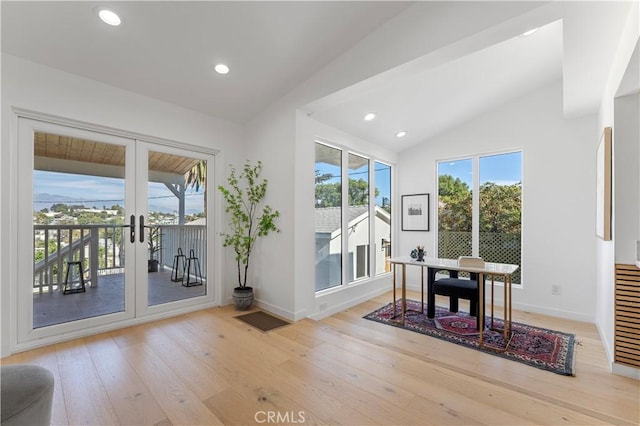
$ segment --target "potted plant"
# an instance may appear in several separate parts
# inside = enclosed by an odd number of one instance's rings
[[[236,254],[238,286],[234,288],[233,297],[236,308],[240,310],[247,310],[251,305],[254,298],[253,288],[247,285],[247,275],[250,263],[250,257],[256,242],[259,237],[267,236],[270,232],[279,232],[274,220],[279,216],[279,212],[266,205],[262,205],[267,189],[267,180],[259,178],[263,164],[259,161],[255,164],[247,161],[239,175],[233,165],[227,179],[228,187],[218,186],[226,203],[226,212],[230,217],[229,231],[219,234],[224,238],[223,247],[232,247]]]
[[[162,234],[160,232],[160,227],[154,226],[149,228],[148,243],[149,252],[148,267],[148,272],[158,272],[159,266],[159,261],[156,257],[156,253],[162,250],[161,241]]]

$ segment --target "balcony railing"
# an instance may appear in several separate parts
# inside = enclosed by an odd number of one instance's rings
[[[98,286],[100,275],[124,272],[126,240],[128,242],[128,231],[122,225],[104,224],[94,225],[34,225],[34,268],[33,293],[46,293],[59,289],[64,283],[68,261],[80,261],[86,281],[94,287]],[[188,256],[193,249],[194,256],[198,257],[203,277],[206,278],[206,225],[160,225],[161,245],[157,258],[162,266],[171,268],[178,248],[182,248]]]
[[[81,261],[85,275],[85,281],[90,282],[93,287],[98,285],[98,271],[105,273],[122,271],[123,259],[122,241],[124,241],[124,228],[119,225],[102,224],[98,225],[34,225],[34,292],[43,293],[50,292],[59,288],[64,282],[68,261]]]
[[[171,269],[174,260],[174,256],[178,254],[178,248],[182,249],[183,253],[188,257],[192,249],[196,258],[197,257],[201,266],[203,278],[207,277],[206,262],[206,225],[162,225],[160,233],[162,234],[162,248],[160,258],[160,264]]]

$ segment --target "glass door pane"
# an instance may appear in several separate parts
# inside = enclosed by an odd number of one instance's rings
[[[126,183],[127,163],[133,154],[133,140],[45,123],[21,119],[19,128],[21,143],[19,157],[21,161],[28,157],[32,158],[32,166],[20,179],[18,192],[31,194],[20,199],[20,211],[31,212],[31,223],[19,222],[18,229],[33,236],[29,244],[19,244],[20,270],[33,272],[19,280],[31,281],[27,287],[20,284],[18,291],[20,341],[26,336],[38,337],[81,328],[87,321],[97,324],[105,321],[98,318],[108,316],[113,321],[133,316],[132,282],[127,278],[125,256],[134,254],[130,247],[130,231],[127,213],[127,193],[134,188]],[[22,263],[22,259],[29,259],[29,267]],[[132,256],[129,263],[136,261]]]
[[[165,152],[147,150],[147,168],[148,174],[146,190],[147,198],[147,209],[145,222],[147,297],[148,307],[207,295],[207,169],[208,161],[197,155],[191,156],[179,155],[171,150]]]
[[[521,265],[521,198],[522,194],[521,151],[504,154],[480,157],[479,166],[480,187],[479,192],[479,255],[486,261]],[[513,283],[520,283],[520,268],[513,276]]]
[[[439,179],[438,190],[438,257],[455,259],[461,256],[472,256],[472,187],[473,167],[471,159],[465,159],[438,163],[438,175]]]

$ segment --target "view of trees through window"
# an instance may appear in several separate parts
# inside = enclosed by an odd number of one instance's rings
[[[473,255],[480,256],[486,261],[521,265],[521,217],[522,195],[521,168],[521,152],[510,153],[467,159],[438,163],[439,180],[438,185],[438,257],[455,258],[465,255]],[[474,204],[473,175],[477,176],[479,198]],[[513,278],[514,283],[521,283],[520,268]],[[477,231],[473,225],[473,214],[476,210],[478,214]]]

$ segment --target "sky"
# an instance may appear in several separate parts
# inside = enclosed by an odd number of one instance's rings
[[[44,208],[50,208],[53,203],[82,204],[87,208],[98,207],[96,208],[110,207],[116,204],[124,206],[124,179],[41,171],[34,171],[34,210],[38,211]],[[178,200],[164,185],[156,182],[150,182],[148,186],[148,210],[166,213],[177,213],[178,205]],[[199,192],[188,189],[186,195],[186,213],[191,214],[203,212],[204,196],[202,187]]]
[[[518,152],[485,156],[480,157],[479,163],[480,169],[480,183],[491,182],[501,185],[511,185],[522,181],[522,153]],[[449,174],[462,180],[471,188],[473,175],[471,159],[438,162],[438,174]],[[382,197],[390,198],[390,168],[380,163],[375,162],[377,180],[375,186],[380,191],[376,201],[376,205],[382,205]],[[341,167],[325,163],[316,163],[315,167],[321,174],[330,173],[335,176],[339,177]],[[355,179],[367,176],[366,170],[368,166],[364,166],[358,169],[350,171],[350,176]],[[327,180],[334,183],[338,178]]]
[[[480,157],[479,166],[479,172],[480,184],[487,182],[492,182],[501,185],[511,185],[522,181],[522,152],[509,153]],[[449,174],[454,177],[459,178],[471,188],[473,175],[471,159],[462,159],[464,160],[446,161],[438,162],[438,171],[439,175]]]
[[[34,171],[34,210],[38,211],[44,208],[50,208],[53,203],[83,204],[87,207],[110,207],[115,204],[124,206],[124,179],[41,171]],[[480,183],[489,181],[499,184],[510,185],[521,181],[521,152],[480,157]],[[177,199],[162,183],[150,182],[148,186],[148,210],[166,213],[177,213],[178,205]],[[438,163],[438,174],[450,174],[461,179],[471,187],[472,177],[472,160],[466,159]],[[375,204],[382,205],[382,197],[390,198],[390,168],[380,163],[374,162],[377,180],[375,185],[379,192]],[[186,199],[186,214],[203,212],[204,194],[202,188],[198,192],[188,189]],[[339,167],[316,162],[316,167],[321,174],[326,173],[339,174]],[[351,171],[351,176],[356,179],[367,176],[366,166]]]

